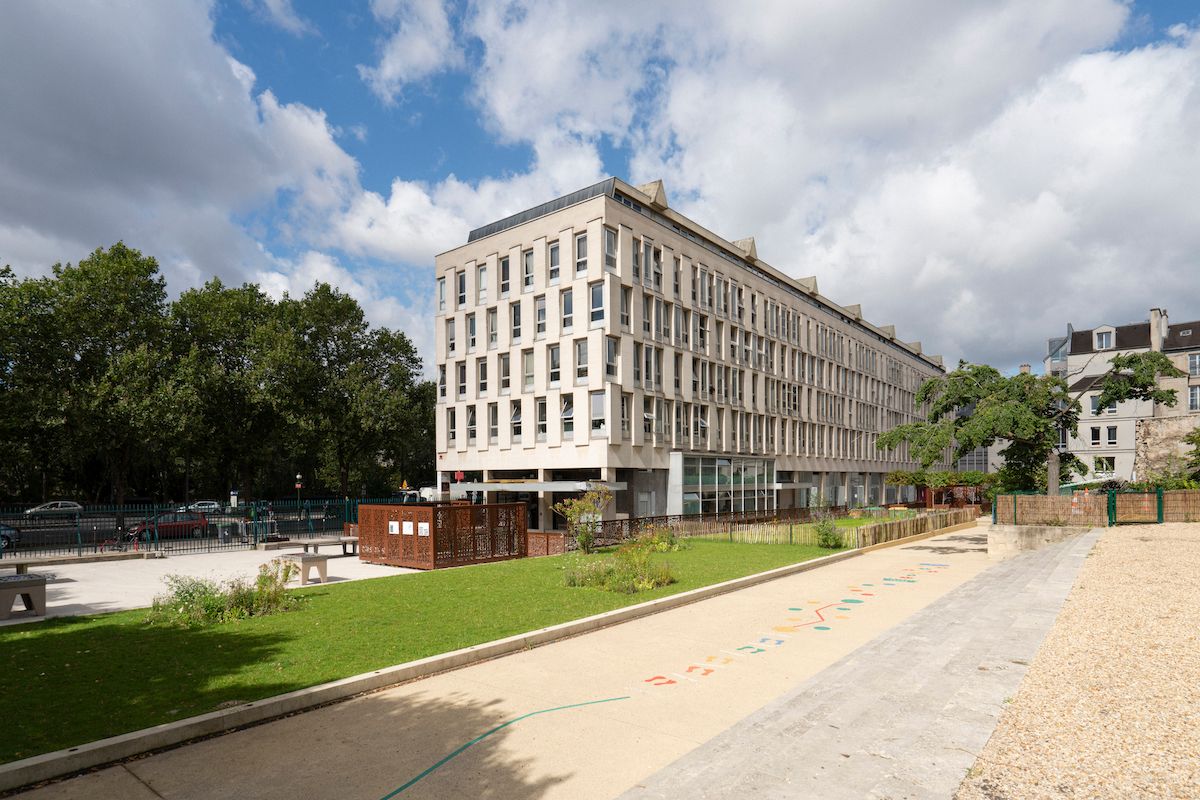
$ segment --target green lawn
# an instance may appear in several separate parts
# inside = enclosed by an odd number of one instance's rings
[[[308,598],[302,610],[198,630],[151,628],[143,625],[144,610],[70,618],[0,628],[0,671],[7,687],[0,695],[0,718],[6,722],[5,736],[0,741],[0,763],[82,743],[472,645],[824,555],[831,551],[803,545],[754,545],[695,540],[690,549],[654,557],[671,561],[678,583],[635,595],[618,595],[595,589],[565,587],[562,570],[567,557],[538,558],[307,588],[296,592]]]

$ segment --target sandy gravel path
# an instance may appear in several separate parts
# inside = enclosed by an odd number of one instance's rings
[[[1059,618],[1040,649],[1015,698],[1007,705],[995,732],[955,796],[959,800],[1023,800],[1034,798],[1200,798],[1200,524],[1173,523],[1108,529],[1090,555]]]

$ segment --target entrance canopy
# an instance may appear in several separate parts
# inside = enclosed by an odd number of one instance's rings
[[[582,480],[574,481],[557,481],[513,480],[511,481],[483,481],[452,484],[453,489],[462,491],[481,492],[505,491],[512,492],[563,492],[586,491],[592,487],[604,486],[614,491],[621,491],[627,488],[627,482]]]

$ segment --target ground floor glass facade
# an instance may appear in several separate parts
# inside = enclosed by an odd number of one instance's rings
[[[776,504],[776,482],[774,459],[712,456],[690,456],[683,457],[683,495],[682,514],[723,514],[756,511],[774,511]]]

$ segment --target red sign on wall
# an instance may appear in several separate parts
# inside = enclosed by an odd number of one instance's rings
[[[454,473],[455,481],[462,481],[464,477],[464,472],[460,470]]]

